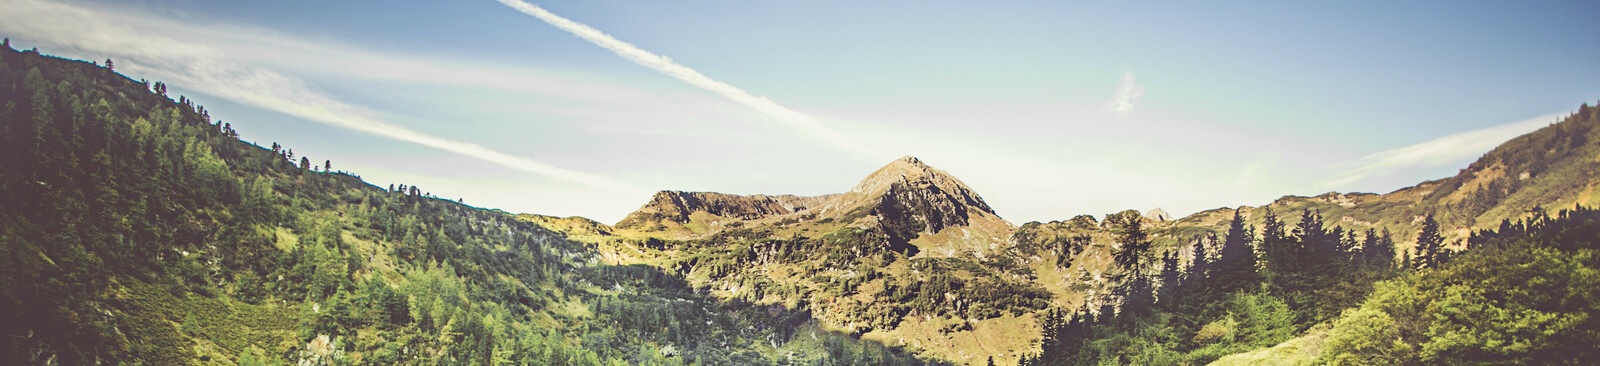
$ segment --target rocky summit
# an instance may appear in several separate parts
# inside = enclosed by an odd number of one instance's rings
[[[973,232],[977,232],[978,242],[1000,242],[1014,226],[999,217],[981,196],[949,173],[932,167],[915,157],[906,156],[889,163],[870,174],[845,193],[819,196],[769,195],[738,195],[704,192],[660,191],[646,204],[619,222],[617,228],[660,233],[675,233],[685,237],[701,237],[714,234],[728,228],[758,226],[779,226],[807,223],[817,225],[841,225],[876,231],[897,245],[905,245],[926,236],[919,246],[940,245],[951,240],[974,237]],[[948,240],[932,238],[952,228],[971,229]]]

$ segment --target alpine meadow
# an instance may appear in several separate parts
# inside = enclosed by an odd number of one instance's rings
[[[1265,2],[1172,5],[1017,3],[532,3],[510,0],[431,4],[359,2],[0,1],[0,243],[0,365],[1600,365],[1600,84],[1600,5],[1588,2],[1436,4],[1284,4]]]

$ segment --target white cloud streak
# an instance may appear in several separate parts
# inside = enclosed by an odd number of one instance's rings
[[[740,88],[712,79],[691,68],[675,63],[667,57],[648,52],[630,43],[622,41],[590,26],[573,21],[521,0],[497,0],[506,5],[608,50],[626,59],[699,88],[715,93],[767,115],[789,126],[812,135],[836,146],[875,160],[888,160],[887,156],[858,144],[820,123],[816,119],[778,104],[764,97],[753,95]]]
[[[1124,72],[1118,87],[1114,94],[1113,99],[1109,101],[1105,104],[1105,109],[1119,116],[1126,116],[1131,113],[1134,109],[1138,100],[1144,91],[1144,85],[1135,83],[1133,72]]]
[[[49,47],[70,50],[91,57],[110,57],[116,59],[119,70],[126,74],[146,76],[180,87],[249,105],[380,137],[422,145],[478,159],[514,169],[622,193],[637,193],[643,191],[632,185],[605,177],[558,167],[534,160],[503,153],[477,144],[432,135],[383,121],[364,108],[348,104],[312,90],[301,80],[267,69],[249,66],[211,47],[183,42],[112,21],[112,17],[69,5],[28,0],[0,3],[0,32]],[[187,29],[196,32],[206,31],[201,29]]]
[[[1454,134],[1418,144],[1384,151],[1366,156],[1353,163],[1354,167],[1335,178],[1318,183],[1318,189],[1336,189],[1345,187],[1368,178],[1386,175],[1406,168],[1434,167],[1455,163],[1461,160],[1479,156],[1499,145],[1515,137],[1537,130],[1563,117],[1567,113],[1554,113],[1525,120],[1472,131]]]

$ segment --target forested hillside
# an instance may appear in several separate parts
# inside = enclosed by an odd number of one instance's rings
[[[809,312],[824,326],[868,340],[885,343],[933,358],[968,364],[983,364],[992,356],[1005,363],[1035,349],[1037,328],[1033,314],[1051,307],[1058,297],[1038,282],[1031,260],[1013,255],[1005,244],[1014,228],[996,215],[983,199],[953,176],[908,156],[890,162],[843,193],[812,197],[719,194],[664,191],[613,227],[578,219],[539,218],[553,229],[573,232],[576,239],[597,243],[608,262],[646,264],[684,276],[688,283],[714,297]]]
[[[663,192],[615,227],[589,220],[483,210],[433,196],[424,188],[398,183],[381,187],[283,146],[250,143],[188,98],[168,96],[165,84],[125,78],[110,60],[86,63],[12,49],[0,49],[0,321],[0,364],[259,365],[295,364],[566,365],[1140,364],[1153,365],[1253,364],[1264,359],[1291,364],[1600,364],[1600,357],[1600,186],[1600,111],[1586,105],[1562,121],[1499,146],[1455,176],[1383,194],[1356,193],[1284,198],[1263,206],[1218,209],[1175,220],[1130,211],[1013,226],[957,179],[910,156],[890,163],[844,193],[812,197]]]
[[[98,63],[61,59],[8,47],[0,50],[0,235],[0,364],[257,365],[297,364],[580,365],[617,364],[924,364],[889,347],[822,330],[803,312],[707,297],[690,288],[681,275],[652,267],[603,265],[592,245],[571,241],[527,218],[430,197],[421,187],[400,185],[381,188],[276,144],[267,149],[241,140],[235,131],[183,96],[172,101],[163,84],[131,80],[115,72],[113,59]]]
[[[1524,220],[1473,233],[1468,250],[1458,252],[1440,248],[1436,223],[1427,222],[1418,239],[1427,249],[1397,265],[1388,259],[1391,238],[1370,231],[1361,236],[1328,226],[1314,214],[1306,214],[1292,227],[1269,215],[1258,240],[1237,216],[1217,254],[1196,256],[1187,267],[1169,254],[1154,262],[1133,259],[1150,255],[1136,244],[1117,253],[1115,305],[1051,312],[1046,316],[1042,354],[1021,360],[1024,365],[1139,364],[1147,365],[1252,364],[1371,365],[1486,364],[1592,364],[1600,361],[1600,265],[1600,211],[1581,207],[1549,216],[1539,212]],[[1147,243],[1137,225],[1121,227],[1118,240],[1125,243]]]
[[[1581,204],[1592,202],[1600,161],[1593,138],[1600,130],[1600,113],[1586,105],[1560,123],[1501,145],[1457,176],[1384,195],[1326,195],[1313,198],[1286,198],[1266,207],[1229,210],[1226,229],[1214,233],[1205,222],[1219,212],[1207,212],[1162,225],[1168,243],[1156,243],[1146,222],[1129,213],[1111,216],[1103,225],[1113,232],[1100,293],[1085,293],[1085,307],[1051,310],[1044,315],[1041,353],[1021,361],[1029,365],[1131,364],[1165,365],[1240,364],[1418,365],[1437,364],[1592,364],[1600,361],[1600,287],[1600,213]],[[1061,240],[1059,232],[1093,231],[1092,219],[1079,219],[1074,224],[1024,225],[1021,242],[1069,243],[1072,254],[1092,242],[1087,235]],[[1519,179],[1485,178],[1487,167],[1526,169]],[[1501,218],[1493,224],[1482,222],[1489,217]]]

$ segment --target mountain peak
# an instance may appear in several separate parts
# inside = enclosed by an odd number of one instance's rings
[[[895,161],[890,163],[891,165],[896,164],[905,164],[924,168],[928,168],[925,164],[917,158],[911,155],[907,155],[900,158]]]
[[[934,168],[910,155],[893,161],[872,173],[834,203],[835,207],[845,208],[845,212],[854,211],[856,207],[868,209],[889,230],[891,235],[906,241],[922,233],[936,233],[947,227],[968,226],[976,216],[992,217],[996,221],[1003,222],[993,210],[976,192],[948,173]]]
[[[919,159],[908,155],[890,162],[865,178],[849,191],[853,193],[860,193],[872,196],[882,195],[897,183],[906,185],[910,188],[929,188],[951,193],[964,193],[976,198],[976,194],[972,194],[970,189],[957,179],[948,173],[934,168],[926,164]],[[992,214],[992,210],[980,198],[974,200],[975,205]]]

